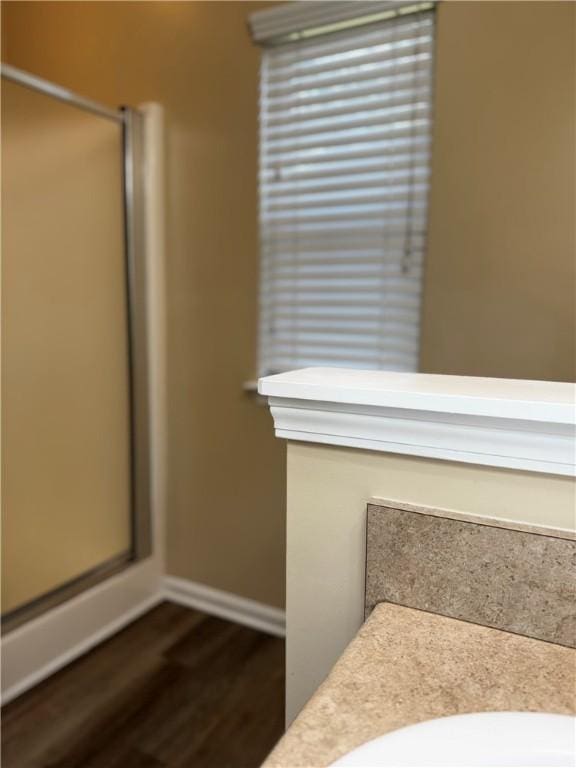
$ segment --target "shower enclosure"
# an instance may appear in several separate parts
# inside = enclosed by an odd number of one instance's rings
[[[105,593],[97,587],[108,579],[110,586],[101,621],[116,621],[112,603],[135,605],[132,595],[151,596],[153,585],[138,593],[138,567],[153,554],[151,503],[147,309],[144,112],[131,108],[111,109],[14,68],[2,64],[2,220],[3,286],[2,357],[2,477],[3,483],[2,621],[5,638],[33,636],[24,632],[27,625],[55,627],[71,605],[67,622],[72,622],[83,592],[92,600]],[[55,649],[64,653],[84,638],[76,633]],[[11,680],[15,686],[23,675],[21,669]]]

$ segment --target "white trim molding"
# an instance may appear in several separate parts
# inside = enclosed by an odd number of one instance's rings
[[[277,436],[291,440],[319,443],[565,476],[576,475],[576,425],[575,386],[567,383],[512,380],[323,368],[310,368],[262,378],[259,382],[259,393],[268,397]]]
[[[7,703],[90,650],[138,618],[161,601],[162,595],[158,587],[159,579],[157,564],[153,558],[148,558],[69,600],[51,610],[13,630],[2,638],[2,704]]]
[[[161,600],[160,592],[136,605],[115,620],[100,628],[91,635],[85,637],[79,642],[35,669],[35,670],[8,687],[2,694],[2,707],[6,704],[40,683],[50,676],[71,663],[114,635],[155,607]]]
[[[285,612],[280,609],[224,591],[207,586],[190,580],[169,576],[164,578],[163,599],[256,629],[275,636],[285,637]]]
[[[6,704],[95,647],[124,628],[163,601],[172,602],[280,637],[285,637],[285,612],[277,608],[181,578],[159,576],[158,563],[150,558],[129,568],[9,633],[2,639],[2,704]]]

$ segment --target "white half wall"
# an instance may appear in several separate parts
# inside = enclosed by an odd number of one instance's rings
[[[365,578],[365,527],[367,502],[374,497],[378,497],[491,518],[571,530],[575,527],[576,484],[571,478],[346,448],[293,442],[288,444],[287,562],[287,721],[291,722],[330,670],[363,622]]]

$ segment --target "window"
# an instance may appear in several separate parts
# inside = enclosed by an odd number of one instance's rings
[[[256,40],[263,44],[260,101],[260,160],[259,179],[261,267],[259,375],[314,365],[416,371],[418,360],[420,303],[426,231],[434,18],[430,3],[415,5],[375,2],[307,2],[289,4],[253,15],[252,26]],[[350,16],[370,6],[370,24]],[[314,33],[342,28],[327,35]]]

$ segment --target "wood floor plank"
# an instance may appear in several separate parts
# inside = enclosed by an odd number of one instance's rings
[[[2,766],[13,768],[257,768],[280,736],[283,728],[284,672],[284,642],[277,638],[166,602],[90,653],[3,709]]]
[[[40,764],[38,760],[56,759],[59,745],[65,745],[92,726],[93,719],[130,690],[138,680],[145,678],[159,665],[164,650],[202,619],[202,615],[165,602],[104,643],[2,709],[2,750],[3,764],[26,768]],[[29,738],[33,728],[34,738]]]
[[[283,728],[283,657],[278,646],[268,637],[257,653],[250,657],[232,682],[227,696],[222,702],[211,732],[207,732],[200,741],[183,743],[180,757],[175,760],[176,768],[189,768],[200,765],[206,768],[219,768],[223,766],[260,765],[276,741]]]

